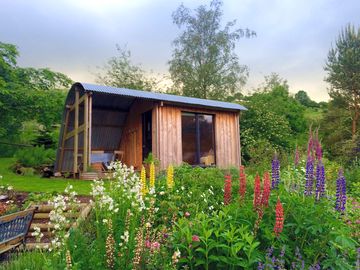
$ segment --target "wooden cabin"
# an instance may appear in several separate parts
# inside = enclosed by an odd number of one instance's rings
[[[178,165],[184,162],[192,165],[207,166],[216,166],[223,168],[240,165],[241,161],[239,118],[240,111],[247,109],[238,104],[158,93],[118,88],[82,83],[75,83],[71,88],[66,99],[55,167],[56,172],[65,173],[80,174],[88,171],[116,159],[133,166],[137,169],[141,168],[144,159],[151,153],[156,158],[160,160],[160,169],[165,169],[169,164]]]

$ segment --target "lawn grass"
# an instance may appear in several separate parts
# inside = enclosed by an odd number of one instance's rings
[[[78,194],[85,195],[89,195],[91,189],[90,185],[93,181],[84,181],[73,179],[54,179],[42,178],[38,175],[28,176],[17,175],[9,169],[14,162],[14,158],[0,158],[0,175],[3,177],[0,181],[0,185],[11,185],[16,191],[35,192],[45,192],[50,193],[57,192],[62,193],[68,184],[73,185],[74,189]]]

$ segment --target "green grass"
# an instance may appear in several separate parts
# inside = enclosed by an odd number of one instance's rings
[[[63,192],[67,185],[69,184],[73,185],[74,189],[78,194],[85,195],[89,195],[91,189],[90,185],[92,181],[84,181],[73,179],[54,179],[42,178],[38,175],[28,176],[17,175],[9,169],[14,162],[14,158],[0,158],[0,174],[4,177],[0,181],[0,185],[9,185],[13,186],[14,190],[18,191],[35,192],[45,192],[49,193],[56,192]]]

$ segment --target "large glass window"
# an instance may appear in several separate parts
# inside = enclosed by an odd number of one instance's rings
[[[196,165],[209,166],[215,164],[215,153],[214,132],[213,115],[194,113],[182,112],[182,145],[183,161],[187,163],[192,165]]]

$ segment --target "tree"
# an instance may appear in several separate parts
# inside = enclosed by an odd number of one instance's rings
[[[232,30],[236,22],[234,21],[226,23],[224,28],[221,27],[222,12],[222,2],[218,0],[213,0],[210,4],[209,8],[203,5],[199,6],[193,13],[183,5],[180,5],[178,9],[172,14],[173,22],[180,28],[185,28],[178,38],[173,41],[174,49],[172,58],[169,62],[169,69],[172,80],[176,88],[178,88],[183,95],[202,98],[223,99],[230,95],[234,95],[246,81],[248,72],[246,67],[239,64],[239,58],[234,52],[235,46],[235,42],[244,36],[248,37],[255,36],[255,32],[248,30],[238,29]]]
[[[311,100],[306,91],[300,90],[295,95],[295,99],[302,105],[306,107],[319,107],[319,106],[315,101]]]
[[[288,150],[293,148],[297,139],[301,139],[307,128],[304,114],[305,108],[300,104],[290,95],[287,83],[277,75],[273,74],[265,77],[265,83],[253,94],[244,98],[244,104],[249,110],[242,113],[241,125],[241,137],[242,151],[246,161],[255,157],[259,154],[264,154],[271,155],[274,149],[278,150]]]
[[[63,90],[71,85],[72,81],[65,75],[61,73],[53,71],[47,68],[39,69],[17,67],[17,59],[19,53],[15,45],[0,42],[0,138],[0,142],[19,142],[21,135],[23,125],[30,121],[34,121],[39,124],[34,126],[41,126],[41,130],[50,133],[54,131],[53,125],[60,124],[63,104],[66,94]],[[0,155],[8,154],[12,154],[14,149],[7,148],[4,144],[0,144]],[[36,133],[38,131],[32,130]]]
[[[351,129],[352,139],[355,140],[357,133],[357,127],[360,116],[360,28],[356,29],[354,26],[348,25],[343,29],[342,29],[338,38],[335,43],[335,47],[331,48],[328,54],[327,61],[324,69],[328,73],[325,79],[331,86],[329,93],[331,97],[338,96],[342,97],[345,100],[347,108],[351,118]]]
[[[133,89],[150,91],[159,88],[157,87],[158,81],[153,77],[147,75],[140,65],[136,65],[132,63],[131,58],[131,52],[125,48],[121,48],[118,44],[116,46],[118,53],[118,57],[113,57],[109,59],[104,67],[105,75],[97,74],[97,82],[110,86],[114,86],[115,87]]]

